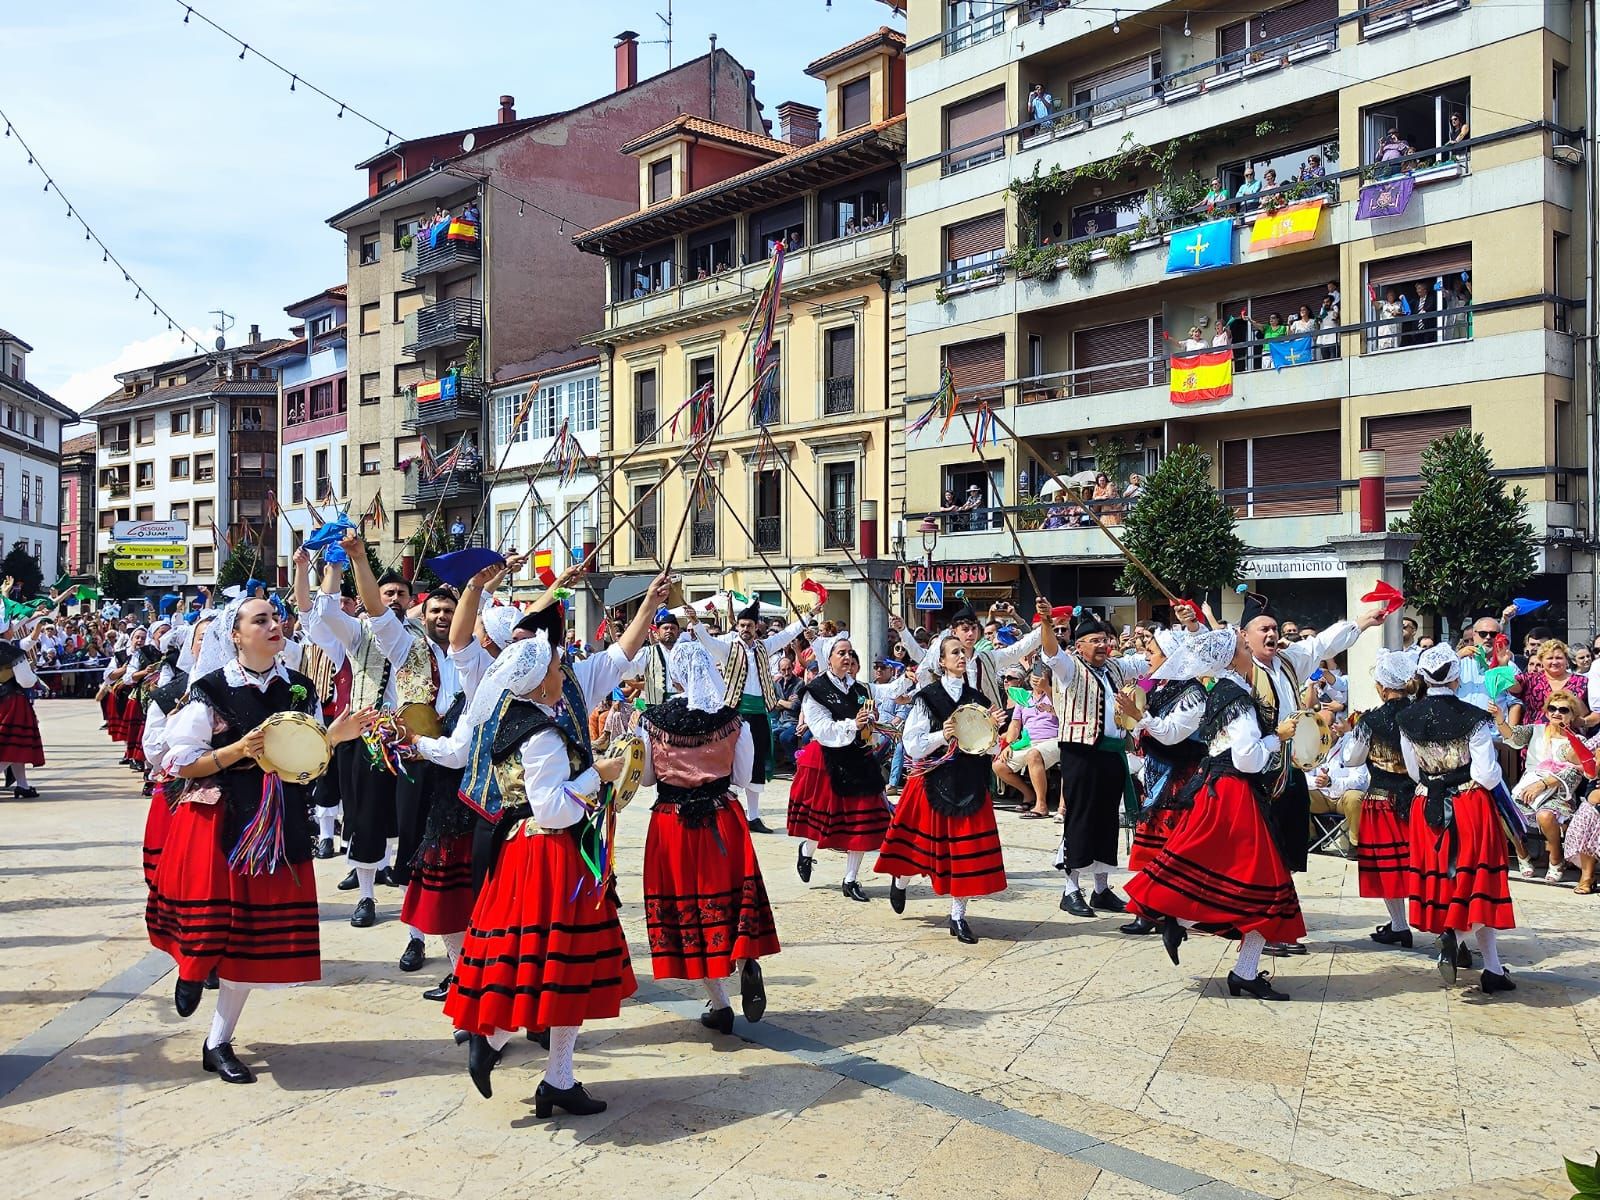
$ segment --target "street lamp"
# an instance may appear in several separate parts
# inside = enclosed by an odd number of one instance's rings
[[[925,553],[925,566],[931,570],[932,566],[932,556],[939,537],[939,523],[931,516],[927,516],[921,523],[918,530]]]

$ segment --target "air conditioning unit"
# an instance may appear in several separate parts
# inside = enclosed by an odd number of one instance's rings
[[[1581,145],[1568,145],[1564,144],[1553,147],[1552,156],[1555,161],[1571,167],[1580,166],[1583,160],[1583,149]]]

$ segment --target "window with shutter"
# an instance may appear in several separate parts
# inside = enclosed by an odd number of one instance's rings
[[[671,178],[671,161],[669,157],[652,162],[649,166],[649,203],[654,204],[670,198],[672,193]]]
[[[1005,379],[1004,351],[1006,342],[1002,335],[948,346],[944,350],[944,364],[949,369],[955,389],[961,403],[997,398],[1001,393],[997,385]]]
[[[1003,212],[996,212],[946,227],[946,272],[951,283],[961,283],[988,273],[1005,255],[1005,221]]]
[[[1069,88],[1074,109],[1103,102],[1110,108],[1136,102],[1153,93],[1153,90],[1141,91],[1134,90],[1138,84],[1152,81],[1160,75],[1160,54],[1144,54],[1074,81]]]
[[[1238,518],[1248,516],[1249,458],[1249,439],[1223,441],[1221,448],[1221,464],[1222,492]]]
[[[1297,0],[1294,2],[1218,29],[1218,54],[1223,55],[1281,38],[1289,38],[1300,31],[1338,20],[1338,0]],[[1327,36],[1333,36],[1333,30],[1328,29]]]
[[[1072,391],[1073,396],[1097,394],[1157,384],[1166,379],[1165,355],[1157,356],[1162,324],[1158,316],[1073,332]]]
[[[1339,507],[1340,445],[1339,431],[1335,429],[1253,439],[1251,458],[1251,515],[1257,517],[1336,513]],[[1329,483],[1326,490],[1305,485]]]
[[[1408,502],[1420,493],[1420,482],[1416,477],[1420,474],[1422,453],[1432,442],[1471,425],[1471,409],[1458,408],[1395,416],[1368,418],[1364,423],[1363,449],[1383,449],[1386,453],[1386,498],[1390,501],[1400,500]]]
[[[1368,285],[1379,288],[1406,282],[1423,276],[1448,275],[1471,270],[1471,245],[1461,245],[1367,263]]]
[[[961,171],[1002,156],[1004,152],[1004,139],[998,135],[1005,127],[1004,87],[1000,87],[969,100],[945,108],[945,149],[949,154],[947,173]]]
[[[848,325],[828,329],[825,334],[824,347],[824,384],[823,411],[826,416],[851,412],[855,409],[856,352],[855,328]]]
[[[846,83],[840,90],[841,133],[867,124],[871,121],[870,102],[870,76]]]

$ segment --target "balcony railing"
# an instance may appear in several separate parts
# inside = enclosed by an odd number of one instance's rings
[[[428,503],[471,496],[481,493],[482,485],[480,469],[458,467],[452,471],[445,471],[430,479],[424,479],[420,462],[413,462],[406,470],[406,478],[403,498],[407,504]]]
[[[126,442],[103,443],[103,448],[107,451],[108,457],[112,459],[120,459],[128,457],[130,453],[130,444]]]
[[[131,492],[131,485],[126,481],[108,482],[105,486],[108,495],[113,498],[119,498],[128,496]]]
[[[458,420],[475,420],[482,417],[488,392],[486,381],[474,376],[456,376],[452,394],[445,395],[446,388],[442,388],[439,398],[419,402],[413,389],[406,397],[401,426],[410,431]]]
[[[979,14],[967,20],[951,26],[945,32],[943,38],[943,53],[953,54],[967,47],[1004,33],[1009,5],[994,4],[991,11]]]
[[[479,240],[443,240],[436,245],[428,243],[419,237],[404,253],[401,276],[408,282],[466,265],[477,265],[481,260],[481,249]]]
[[[854,549],[856,540],[855,506],[836,506],[829,509],[824,524],[824,549]]]
[[[716,544],[716,526],[714,522],[705,522],[697,521],[692,525],[691,536],[691,557],[715,556],[717,551]]]
[[[481,300],[465,297],[454,297],[417,311],[406,318],[403,352],[408,355],[414,355],[424,350],[461,344],[481,335],[483,324],[483,309]]]
[[[782,518],[778,516],[760,517],[755,518],[753,534],[756,552],[767,553],[780,551],[782,547]]]
[[[658,534],[657,526],[652,525],[636,526],[634,527],[633,544],[633,557],[637,560],[653,559],[657,554]]]
[[[657,419],[655,407],[641,408],[635,410],[634,433],[634,445],[645,445],[653,443],[656,439],[657,431]]]
[[[829,378],[824,382],[824,415],[835,415],[853,412],[855,408],[855,377]]]

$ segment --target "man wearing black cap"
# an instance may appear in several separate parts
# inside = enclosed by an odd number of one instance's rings
[[[1074,617],[1071,628],[1072,646],[1046,656],[1054,676],[1053,697],[1059,721],[1064,819],[1061,866],[1069,875],[1059,908],[1078,917],[1093,917],[1096,910],[1111,913],[1126,912],[1125,903],[1110,886],[1109,875],[1118,862],[1119,808],[1133,811],[1126,736],[1116,722],[1123,689],[1136,684],[1151,672],[1148,658],[1135,654],[1112,658],[1118,636],[1110,622],[1085,608]],[[1081,889],[1080,871],[1092,871],[1094,891],[1087,901]],[[1187,627],[1198,627],[1193,610],[1184,605],[1180,614]]]
[[[1292,643],[1280,642],[1278,619],[1265,596],[1247,592],[1240,622],[1240,631],[1255,663],[1253,685],[1256,695],[1281,725],[1301,710],[1300,693],[1305,682],[1321,663],[1345,651],[1368,629],[1382,624],[1386,609],[1379,602],[1354,621],[1337,621],[1314,636]],[[1287,868],[1293,873],[1307,869],[1311,798],[1304,773],[1290,762],[1280,761],[1279,765],[1286,773],[1283,791],[1270,807],[1268,821]],[[1294,946],[1270,946],[1268,953],[1306,953],[1303,942]]]
[[[664,703],[673,693],[669,682],[668,657],[680,634],[681,628],[678,617],[670,607],[662,606],[655,612],[653,634],[645,648],[647,659],[644,670],[644,692],[646,705],[652,706]],[[688,620],[693,624],[694,616],[690,607]]]
[[[717,637],[707,634],[697,625],[691,626],[691,635],[705,646],[727,682],[726,704],[736,707],[751,731],[755,752],[750,785],[744,788],[747,818],[752,833],[771,833],[761,818],[761,790],[773,766],[772,737],[769,714],[777,705],[770,658],[805,631],[804,621],[797,619],[773,635],[757,638],[761,616],[759,599],[754,599],[737,616],[735,632]]]
[[[971,603],[964,599],[951,618],[948,633],[958,638],[966,650],[967,682],[984,695],[992,707],[1006,710],[1010,707],[1002,676],[1008,668],[1018,665],[1040,645],[1041,629],[1037,627],[1012,645],[985,649],[977,648],[984,627]],[[923,686],[939,679],[939,639],[935,638],[925,650],[908,631],[902,619],[895,617],[890,620],[890,628],[897,633],[918,667],[917,682]],[[1011,613],[1010,606],[995,605],[990,612]],[[1047,604],[1038,609],[1048,619],[1049,608]]]

